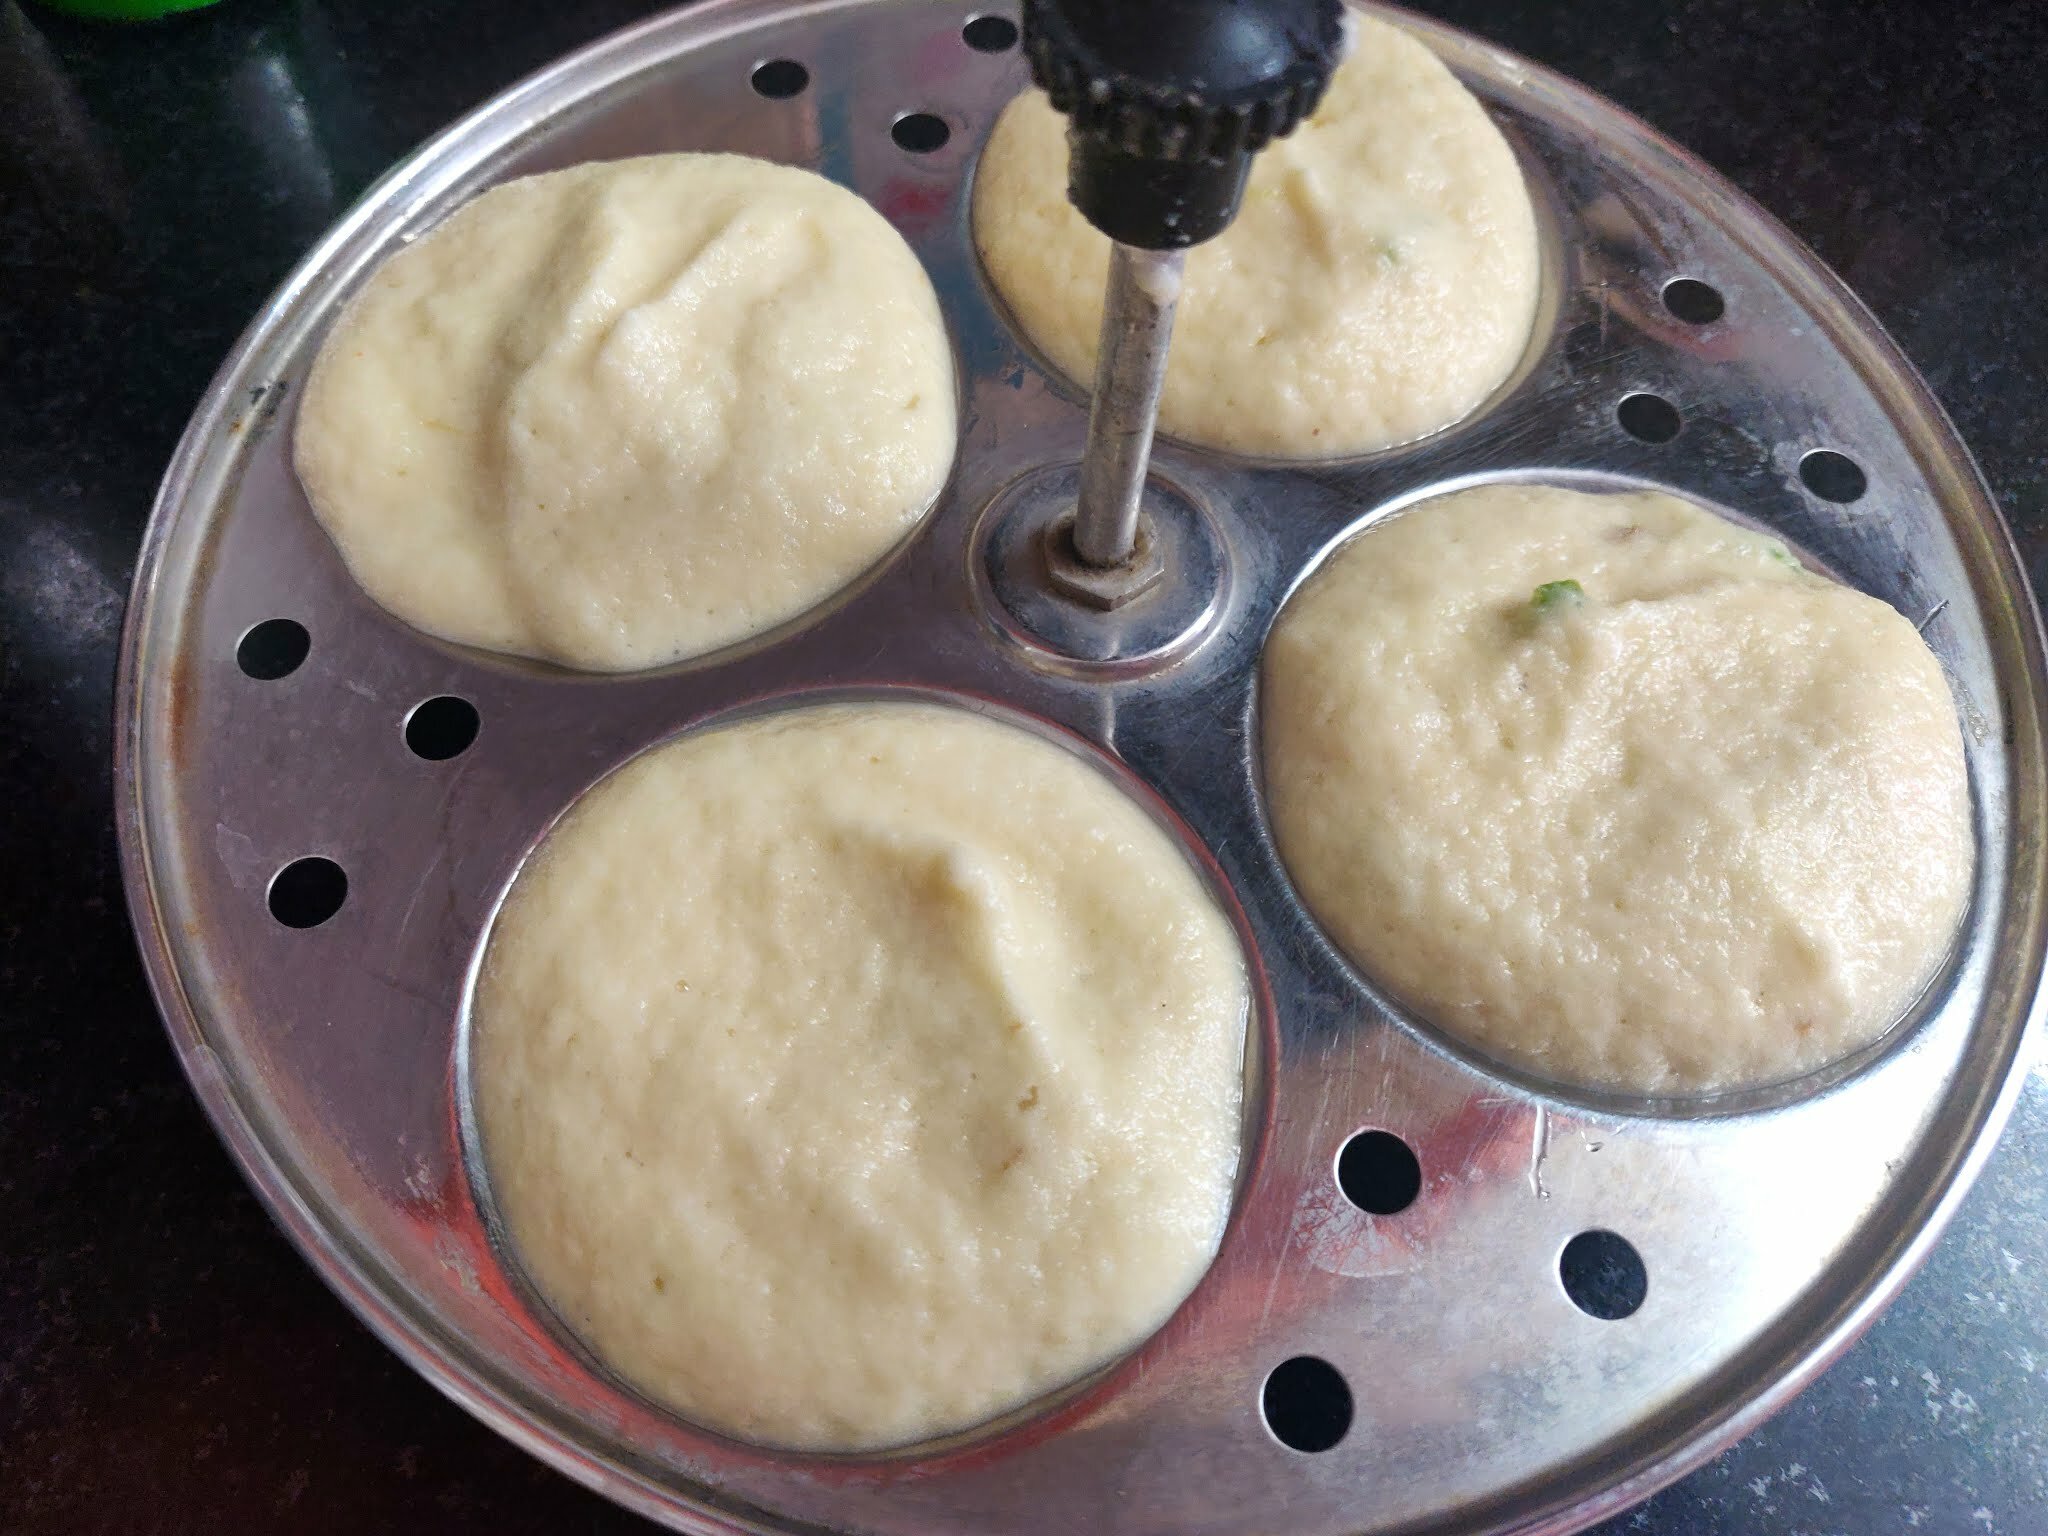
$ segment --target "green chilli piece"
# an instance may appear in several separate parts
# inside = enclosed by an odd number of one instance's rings
[[[1542,584],[1535,589],[1529,605],[1533,614],[1539,617],[1553,616],[1573,611],[1583,606],[1586,599],[1583,588],[1576,580],[1567,578]]]

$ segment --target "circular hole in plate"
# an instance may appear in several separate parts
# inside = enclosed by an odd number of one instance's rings
[[[1682,322],[1692,325],[1705,325],[1720,319],[1725,311],[1725,302],[1719,290],[1700,280],[1689,278],[1677,278],[1666,284],[1662,291],[1662,301],[1667,311]]]
[[[1594,1229],[1575,1236],[1565,1246],[1559,1258],[1559,1276],[1568,1297],[1582,1312],[1601,1320],[1621,1320],[1638,1311],[1646,1297],[1648,1285],[1647,1270],[1639,1253],[1627,1240],[1608,1230]]]
[[[899,147],[911,153],[924,154],[935,152],[946,144],[950,137],[950,130],[943,119],[930,113],[917,112],[900,115],[891,127],[891,136]]]
[[[1837,451],[1822,449],[1807,453],[1800,462],[1799,471],[1801,480],[1814,495],[1831,502],[1843,504],[1853,503],[1864,495],[1868,487],[1867,477],[1855,461]]]
[[[1374,1215],[1394,1215],[1408,1208],[1420,1194],[1422,1174],[1417,1156],[1401,1138],[1383,1130],[1364,1130],[1352,1136],[1341,1149],[1335,1171],[1341,1191],[1352,1204]]]
[[[236,661],[246,676],[259,680],[278,680],[296,671],[310,652],[310,635],[304,626],[290,619],[276,618],[258,623],[245,633],[237,644]]]
[[[1678,436],[1682,427],[1682,416],[1676,407],[1661,397],[1644,391],[1623,397],[1616,409],[1616,419],[1626,433],[1634,438],[1648,444],[1667,444]]]
[[[312,928],[325,922],[337,913],[345,901],[348,885],[346,874],[338,864],[324,857],[310,856],[296,860],[282,868],[272,879],[268,892],[268,904],[272,915],[282,925],[296,929]]]
[[[998,53],[1006,51],[1016,44],[1019,35],[1017,25],[1007,18],[999,15],[982,15],[970,19],[963,28],[963,38],[970,48],[983,53]]]
[[[766,98],[779,100],[793,97],[803,92],[809,83],[809,70],[802,64],[792,59],[771,59],[758,65],[751,74],[751,84],[756,93]]]
[[[474,742],[480,727],[480,714],[469,701],[455,696],[437,696],[423,701],[410,712],[404,724],[404,737],[407,747],[418,757],[431,761],[443,761],[459,755]]]
[[[1268,1428],[1285,1447],[1304,1453],[1320,1453],[1339,1445],[1350,1428],[1354,1412],[1352,1395],[1342,1375],[1331,1364],[1315,1356],[1302,1355],[1284,1361],[1268,1375],[1261,1392],[1261,1407]]]

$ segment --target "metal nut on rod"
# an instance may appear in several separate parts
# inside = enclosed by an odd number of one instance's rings
[[[1046,525],[1043,538],[1043,550],[1048,580],[1056,591],[1102,611],[1113,611],[1154,588],[1166,574],[1165,560],[1150,518],[1140,515],[1135,525],[1129,557],[1114,565],[1094,565],[1082,558],[1075,544],[1076,514],[1071,512]]]

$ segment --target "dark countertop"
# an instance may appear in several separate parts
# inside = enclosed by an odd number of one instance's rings
[[[18,1531],[542,1532],[648,1529],[512,1449],[437,1396],[354,1322],[274,1230],[227,1161],[179,1074],[145,989],[123,911],[109,807],[114,650],[132,563],[156,482],[189,411],[238,330],[299,254],[383,167],[448,120],[547,59],[644,12],[633,0],[368,3],[244,0],[158,26],[98,27],[0,1],[0,1529]],[[1982,460],[2038,583],[2048,572],[2048,236],[2048,7],[2037,0],[1868,4],[1861,0],[1441,0],[1423,7],[1564,70],[1636,111],[1734,178],[1846,275],[1923,370]],[[2037,1068],[2006,1140],[1931,1262],[1874,1330],[1782,1416],[1715,1462],[1603,1530],[1672,1536],[1854,1536],[1893,1531],[2040,1536],[2048,1527],[2048,1073]]]

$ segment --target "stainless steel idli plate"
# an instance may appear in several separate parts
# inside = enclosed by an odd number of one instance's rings
[[[1015,48],[975,49],[962,29],[988,12],[947,0],[711,0],[605,40],[507,92],[394,169],[305,260],[228,359],[176,453],[146,538],[121,658],[118,811],[132,911],[169,1031],[208,1113],[281,1224],[344,1300],[433,1383],[514,1440],[620,1502],[687,1530],[1271,1532],[1558,1531],[1595,1519],[1685,1471],[1781,1405],[1876,1315],[1930,1245],[1989,1148],[2018,1088],[2013,1063],[2041,981],[2044,926],[2043,647],[2019,562],[1979,475],[1933,399],[1857,301],[1766,215],[1642,124],[1548,72],[1445,28],[1403,16],[1489,105],[1522,156],[1548,227],[1547,299],[1524,367],[1475,418],[1418,444],[1352,462],[1275,465],[1165,444],[1158,468],[1206,517],[1229,576],[1194,641],[1127,668],[1067,664],[992,610],[980,517],[1010,487],[1079,457],[1084,404],[1013,336],[976,266],[966,216],[977,147],[1026,72]],[[1237,1209],[1213,1271],[1168,1325],[1133,1356],[1050,1403],[950,1444],[866,1459],[769,1454],[681,1425],[610,1381],[543,1317],[494,1247],[461,1147],[457,1048],[466,983],[490,916],[520,858],[578,793],[635,751],[724,711],[807,690],[897,687],[976,699],[1091,741],[1181,818],[1231,888],[1256,943],[1263,1067]],[[1980,853],[1973,907],[1952,964],[1920,1011],[1866,1057],[1808,1081],[1719,1103],[1590,1099],[1496,1072],[1409,1018],[1339,960],[1292,898],[1261,815],[1253,763],[1255,658],[1283,596],[1334,540],[1427,491],[1500,475],[1665,485],[1754,518],[1918,622],[1949,671],[1964,717]],[[933,517],[856,589],[782,633],[700,663],[627,678],[584,678],[460,650],[405,629],[365,600],[311,516],[288,466],[294,395],[327,324],[374,263],[494,180],[588,159],[684,148],[736,150],[814,167],[870,198],[927,262],[953,329],[965,393],[959,465]],[[1354,1418],[1335,1447],[1311,1454],[1283,1446],[1261,1413],[1262,1383],[1297,1356],[1323,1360],[1348,1382]],[[1559,1279],[1567,1240],[1593,1229],[1621,1234],[1648,1274],[1641,1307],[1616,1321],[1579,1311]],[[1333,1177],[1340,1148],[1364,1127],[1398,1135],[1420,1160],[1420,1197],[1392,1216],[1353,1206]],[[272,918],[273,880],[306,857],[344,871],[346,899],[326,922],[295,929]],[[471,703],[481,727],[467,751],[437,762],[407,749],[407,717],[426,699]],[[772,98],[749,83],[773,59],[804,66],[804,89]],[[939,118],[945,143],[907,150],[895,127],[905,113]]]

